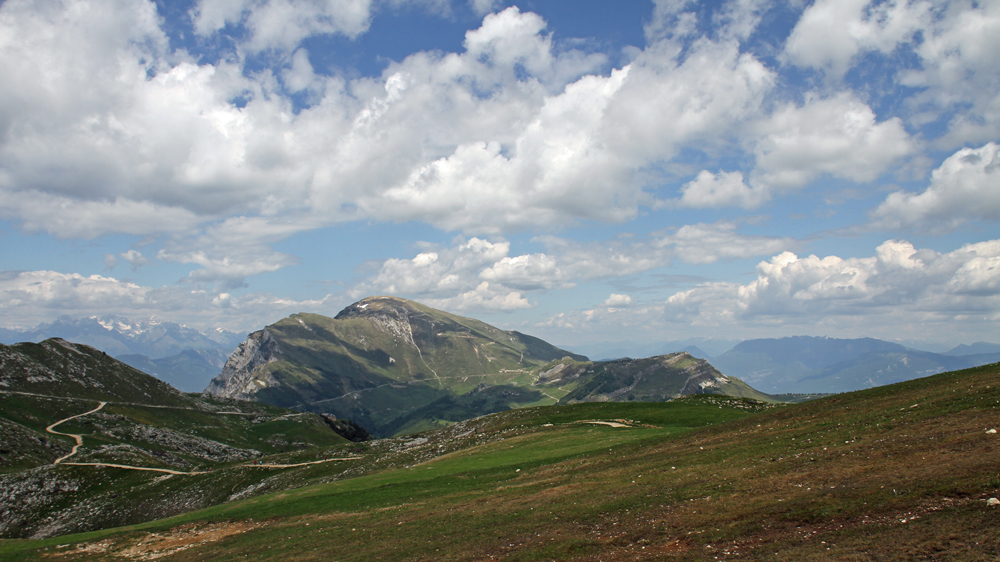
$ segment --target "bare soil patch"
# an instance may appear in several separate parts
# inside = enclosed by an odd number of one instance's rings
[[[103,554],[109,556],[131,560],[156,560],[201,545],[216,542],[230,536],[236,535],[262,527],[265,523],[246,521],[188,524],[162,532],[146,533],[140,536],[126,539],[104,540],[92,543],[82,543],[44,556],[48,558],[58,558],[70,556]]]

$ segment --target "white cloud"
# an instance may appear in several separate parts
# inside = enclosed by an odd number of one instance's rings
[[[698,40],[684,56],[667,43],[647,50],[629,66],[605,76],[587,75],[604,68],[606,56],[554,48],[541,17],[512,8],[485,17],[480,28],[467,32],[464,54],[417,53],[389,67],[382,79],[346,79],[316,75],[305,50],[291,43],[332,26],[349,35],[363,28],[322,19],[340,3],[205,1],[194,10],[195,23],[203,35],[244,19],[254,31],[254,41],[288,46],[285,71],[245,73],[239,57],[212,65],[192,63],[183,52],[171,53],[152,2],[122,0],[42,11],[13,0],[0,5],[1,71],[10,78],[0,85],[0,121],[4,134],[0,149],[0,201],[4,217],[59,236],[92,238],[107,233],[182,235],[236,219],[281,223],[304,217],[311,228],[357,218],[427,222],[442,229],[494,234],[522,228],[555,228],[585,220],[620,222],[634,217],[646,197],[635,171],[670,159],[684,141],[712,143],[759,110],[759,100],[773,85],[772,73],[735,43]],[[316,101],[295,115],[285,91],[309,91]],[[170,251],[171,259],[224,263],[221,258]],[[264,13],[275,16],[267,34],[253,22]],[[346,14],[365,12],[367,3],[347,3]],[[327,23],[305,24],[294,18],[319,19]]]
[[[308,88],[318,79],[309,60],[309,54],[306,49],[300,48],[293,53],[291,67],[285,70],[282,74],[282,78],[283,82],[290,92],[299,92]]]
[[[698,264],[707,264],[726,259],[737,259],[760,255],[765,255],[799,246],[797,242],[790,238],[739,234],[736,230],[738,225],[732,222],[721,221],[713,224],[698,224],[682,226],[672,234],[662,234],[654,241],[654,246],[669,250],[671,255],[687,263]]]
[[[579,282],[637,274],[667,265],[674,259],[700,264],[769,253],[795,247],[797,243],[792,239],[739,234],[735,222],[686,225],[671,233],[658,233],[645,241],[615,240],[592,244],[580,244],[570,240],[549,236],[537,238],[546,248],[547,252],[510,256],[510,242],[492,242],[476,238],[458,241],[450,248],[426,247],[412,259],[385,259],[377,273],[347,292],[354,298],[383,293],[416,298],[425,302],[446,304],[454,310],[472,310],[479,304],[486,311],[495,311],[506,305],[511,309],[526,308],[528,301],[522,294],[574,287]],[[613,295],[612,301],[625,304],[626,295]]]
[[[621,294],[613,293],[605,300],[604,305],[610,307],[627,307],[631,305],[633,301],[632,297],[626,294]]]
[[[371,0],[201,0],[191,13],[196,32],[203,36],[208,36],[223,29],[227,24],[235,26],[244,25],[250,34],[243,47],[254,51],[269,49],[293,50],[304,38],[324,34],[341,34],[353,39],[368,30],[372,14]]]
[[[681,190],[682,195],[678,203],[682,206],[696,208],[736,206],[751,209],[758,207],[769,198],[765,188],[752,188],[745,183],[742,171],[726,172],[720,171],[717,175],[704,169],[696,178],[683,186]]]
[[[0,272],[0,326],[28,328],[66,314],[78,316],[116,314],[133,318],[155,316],[160,319],[178,322],[205,329],[256,330],[289,314],[305,310],[333,314],[346,303],[332,297],[316,300],[295,301],[266,294],[251,294],[241,297],[175,287],[148,287],[106,276],[46,271]]]
[[[469,5],[473,12],[480,16],[483,16],[496,10],[501,5],[499,0],[468,0]]]
[[[149,264],[149,260],[141,252],[131,249],[120,254],[120,257],[129,263],[134,271],[140,267]]]
[[[534,307],[536,305],[530,302],[515,291],[510,291],[504,288],[497,289],[491,286],[488,282],[484,281],[470,291],[463,292],[455,297],[442,299],[428,299],[424,301],[431,306],[459,312],[471,311],[486,312],[506,312]]]
[[[390,294],[440,298],[446,295],[452,296],[462,292],[472,290],[482,283],[476,276],[482,269],[506,257],[511,246],[507,241],[493,242],[473,237],[450,248],[422,252],[411,259],[391,259],[384,261],[378,273],[372,278],[352,289],[350,293],[355,299],[372,294]]]
[[[755,144],[757,163],[752,182],[756,186],[761,185],[780,190],[802,187],[822,174],[827,174],[860,182],[869,182],[874,180],[891,166],[914,151],[913,145],[899,118],[894,118],[878,123],[870,107],[857,99],[853,94],[844,92],[826,99],[810,94],[802,107],[790,104],[775,112],[759,125],[759,137]]]
[[[869,258],[809,257],[801,258],[790,252],[784,252],[757,266],[758,279],[746,285],[730,283],[707,283],[671,296],[666,303],[665,313],[670,321],[718,325],[728,323],[779,322],[791,324],[822,320],[833,323],[844,321],[856,327],[860,321],[873,328],[898,327],[912,324],[968,320],[970,328],[1000,320],[1000,285],[996,281],[1000,258],[1000,240],[971,244],[947,254],[915,249],[909,242],[890,240],[878,247],[875,256]]]
[[[545,254],[528,254],[512,257],[505,257],[480,272],[478,277],[487,281],[504,285],[521,290],[532,290],[549,289],[557,287],[564,288],[573,285],[566,281],[566,277],[560,269],[556,259]]]
[[[860,52],[867,50],[876,50],[886,53],[892,52],[899,43],[909,42],[927,23],[933,8],[931,2],[913,1],[896,1],[876,3],[866,0],[819,0],[805,10],[786,42],[785,53],[792,62],[798,65],[829,69],[838,79],[852,66]]]
[[[950,148],[966,143],[995,140],[1000,133],[1000,93],[996,81],[1000,63],[994,55],[1000,48],[1000,6],[995,2],[947,1],[943,2],[915,1],[870,2],[866,0],[821,0],[806,9],[786,43],[785,57],[796,65],[825,69],[836,80],[861,62],[865,53],[876,53],[893,58],[912,54],[920,63],[900,70],[894,78],[902,85],[923,90],[905,101],[912,112],[911,120],[918,125],[950,116],[949,133],[938,143]]]
[[[898,191],[889,195],[886,199],[873,213],[877,226],[885,228],[913,227],[929,230],[951,229],[971,219],[993,221],[1000,220],[1000,145],[989,143],[979,148],[967,148],[960,150],[948,158],[932,174],[929,188],[918,194]]]

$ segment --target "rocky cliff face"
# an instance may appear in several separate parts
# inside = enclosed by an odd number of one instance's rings
[[[250,334],[245,342],[241,343],[226,362],[220,375],[214,378],[206,389],[205,393],[221,397],[245,400],[252,400],[258,390],[279,384],[270,374],[254,373],[261,367],[276,360],[281,351],[276,341],[266,328]]]

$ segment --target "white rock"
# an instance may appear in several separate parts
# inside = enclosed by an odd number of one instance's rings
[[[993,497],[995,498],[989,498],[987,501],[987,506],[996,506],[1000,505],[1000,499]]]
[[[985,432],[988,434],[996,434],[997,432],[997,430],[995,429],[990,429]]]

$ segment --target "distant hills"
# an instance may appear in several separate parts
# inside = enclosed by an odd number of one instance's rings
[[[213,378],[220,373],[228,357],[228,352],[221,349],[186,349],[176,355],[155,359],[143,355],[131,354],[118,356],[117,359],[133,367],[156,377],[185,392],[202,392]]]
[[[184,325],[152,319],[146,320],[135,320],[113,315],[82,318],[61,317],[54,322],[41,324],[34,328],[24,330],[0,329],[0,343],[11,344],[28,341],[37,342],[54,337],[90,346],[103,351],[114,357],[125,355],[141,355],[155,359],[177,355],[188,349],[221,349],[229,354],[246,335],[220,330],[205,333]]]
[[[474,319],[464,318],[396,297],[369,297],[347,307],[334,318],[311,314],[295,314],[251,335],[228,360],[222,372],[205,391],[216,396],[252,400],[306,411],[325,412],[354,420],[378,436],[427,430],[479,415],[530,405],[613,400],[665,400],[685,394],[730,392],[743,397],[768,398],[732,377],[725,377],[705,362],[684,354],[636,361],[596,362],[517,331],[504,331]]]
[[[799,336],[776,339],[758,339],[741,342],[725,353],[712,359],[712,364],[722,372],[740,378],[757,389],[771,394],[844,392],[884,385],[953,370],[968,368],[1000,361],[1000,345],[978,343],[971,346],[958,346],[946,355],[911,349],[898,344],[870,338],[844,339]],[[984,350],[994,352],[980,353]]]

